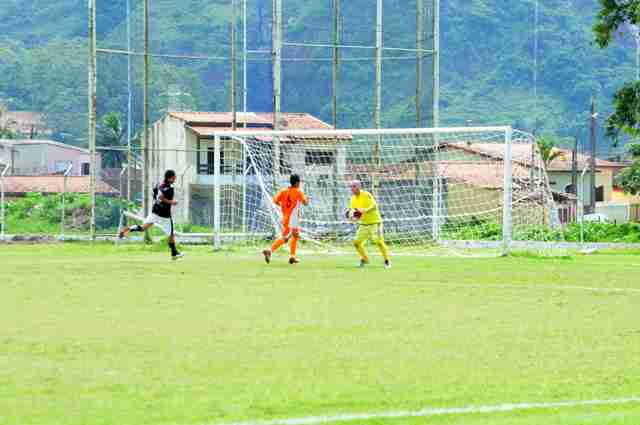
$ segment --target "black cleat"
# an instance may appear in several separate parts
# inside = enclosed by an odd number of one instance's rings
[[[264,250],[263,253],[265,262],[268,264],[270,264],[272,254],[270,250]]]

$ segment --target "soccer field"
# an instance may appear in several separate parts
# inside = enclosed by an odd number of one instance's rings
[[[354,269],[355,256],[302,256],[303,263],[290,267],[282,256],[267,267],[259,256],[241,252],[213,253],[207,248],[186,247],[187,258],[174,264],[163,247],[68,244],[44,246],[0,246],[0,424],[178,425],[355,423],[364,425],[383,424],[555,424],[639,424],[640,420],[640,257],[639,253],[612,253],[551,259],[520,257],[482,259],[397,257],[392,270],[384,271],[378,258],[367,270]]]

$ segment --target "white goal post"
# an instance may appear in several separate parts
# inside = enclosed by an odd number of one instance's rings
[[[434,245],[454,241],[471,246],[473,242],[491,242],[504,254],[509,252],[515,229],[524,234],[531,228],[557,226],[557,211],[543,162],[532,136],[505,126],[452,128],[260,131],[249,129],[216,132],[212,137],[214,144],[213,236],[217,248],[228,241],[254,243],[271,239],[280,232],[280,215],[271,199],[279,189],[287,186],[290,174],[299,174],[303,180],[303,188],[312,202],[303,211],[302,227],[305,241],[330,249],[345,248],[355,233],[355,226],[344,217],[350,198],[349,182],[356,179],[362,181],[365,189],[373,193],[378,202],[384,221],[386,240],[399,251],[420,251]]]

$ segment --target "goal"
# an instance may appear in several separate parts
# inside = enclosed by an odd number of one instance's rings
[[[303,209],[302,232],[305,247],[339,251],[347,248],[357,228],[344,217],[351,196],[349,182],[357,179],[375,196],[384,220],[385,239],[398,252],[425,252],[441,246],[450,249],[490,248],[499,253],[508,253],[514,236],[525,239],[537,230],[558,227],[558,214],[543,162],[532,136],[506,127],[469,127],[462,128],[367,130],[251,131],[221,132],[214,135],[214,239],[217,246],[230,243],[260,243],[271,239],[280,232],[280,213],[271,200],[279,188],[287,186],[290,173],[299,174],[303,180],[303,188],[311,203]]]

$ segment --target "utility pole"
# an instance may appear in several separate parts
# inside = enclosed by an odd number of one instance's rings
[[[416,128],[422,128],[422,110],[423,88],[423,57],[424,27],[424,0],[416,0],[416,78]]]
[[[89,34],[89,73],[88,77],[89,105],[89,127],[88,131],[90,156],[90,186],[89,188],[91,200],[90,238],[95,241],[96,231],[96,180],[97,176],[96,157],[96,120],[97,98],[97,71],[96,30],[96,0],[88,0],[88,6],[89,26],[88,30]]]
[[[244,128],[247,128],[248,96],[248,52],[247,29],[247,0],[243,0],[243,101],[244,123]]]
[[[596,111],[596,104],[594,96],[591,103],[591,145],[590,170],[591,174],[590,179],[590,199],[589,214],[595,213],[596,209],[596,155],[597,133],[597,119],[598,115]]]
[[[236,34],[236,0],[231,0],[231,7],[232,11],[231,16],[231,32],[230,36],[231,40],[231,99],[232,121],[232,129],[234,132],[237,128],[237,77],[237,57]]]
[[[131,16],[130,0],[127,0],[127,22],[126,26],[127,38],[127,50],[129,53],[127,56],[127,77],[128,97],[127,120],[127,201],[131,203],[132,177],[132,169],[135,173],[135,167],[133,167],[132,142],[132,129],[133,125],[132,120],[132,103],[133,99],[132,90],[132,83],[131,50]]]
[[[383,28],[383,0],[377,0],[376,25],[375,64],[376,64],[375,75],[375,93],[374,126],[376,129],[380,129],[382,120],[381,114],[382,106],[382,72]]]
[[[273,22],[272,35],[273,39],[272,44],[273,68],[273,91],[274,113],[274,130],[280,130],[281,98],[281,64],[282,42],[282,0],[273,0]]]
[[[578,171],[578,152],[579,138],[577,133],[574,142],[574,146],[572,152],[572,168],[571,185],[573,189],[573,194],[577,195]]]
[[[433,0],[433,35],[434,39],[433,58],[433,127],[439,127],[440,109],[439,110],[440,92],[440,0]]]
[[[143,211],[145,218],[149,213],[150,172],[149,137],[150,114],[149,109],[149,0],[144,0],[144,55],[143,86],[143,101],[144,107],[143,116],[143,183],[142,187],[143,195]],[[148,243],[150,239],[149,233],[145,231],[145,239]]]
[[[333,51],[332,87],[332,124],[334,128],[338,128],[338,86],[340,55],[339,47],[340,39],[340,30],[341,32],[340,21],[341,12],[340,5],[340,0],[334,0],[333,32],[333,42],[334,46]]]

